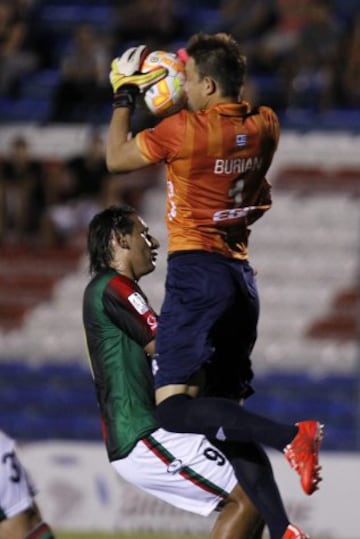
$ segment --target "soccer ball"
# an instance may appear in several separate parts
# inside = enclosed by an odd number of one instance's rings
[[[156,116],[167,116],[173,114],[181,109],[185,104],[186,99],[184,90],[185,76],[185,69],[184,65],[176,55],[176,54],[164,51],[153,51],[145,59],[142,65],[142,71],[145,72],[159,66],[167,68],[168,72],[167,76],[152,86],[145,92],[144,99],[146,105],[150,111]]]

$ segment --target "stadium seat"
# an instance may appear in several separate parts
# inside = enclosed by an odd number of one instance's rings
[[[25,319],[25,315],[32,309],[39,304],[50,299],[54,291],[55,283],[69,272],[74,270],[79,263],[82,253],[79,249],[27,249],[23,246],[0,246],[1,261],[0,278],[0,293],[1,297],[0,318],[0,329],[9,330],[21,326]],[[16,293],[21,289],[22,294]]]
[[[111,28],[112,21],[114,21],[113,11],[113,7],[109,4],[105,2],[101,4],[90,4],[86,2],[57,3],[51,2],[42,5],[39,10],[39,23],[43,25],[47,30],[51,30],[57,35],[65,33],[69,35],[79,24],[88,23],[107,30]]]
[[[29,122],[42,123],[47,121],[48,119],[51,107],[51,100],[45,97],[38,98],[30,97],[18,98],[20,99],[2,98],[0,100],[0,122],[4,123],[7,122]]]
[[[60,73],[59,69],[45,69],[23,79],[21,86],[21,94],[23,98],[43,99],[51,99],[60,79]]]

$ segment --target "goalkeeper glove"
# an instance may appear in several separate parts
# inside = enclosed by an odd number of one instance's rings
[[[125,51],[122,56],[114,59],[111,65],[110,80],[114,93],[114,99],[113,104],[114,108],[121,107],[128,107],[131,112],[134,110],[137,97],[139,93],[145,92],[148,88],[162,79],[167,75],[167,69],[163,67],[157,67],[145,73],[141,73],[141,66],[149,51],[145,45],[140,45],[137,47],[132,47]]]

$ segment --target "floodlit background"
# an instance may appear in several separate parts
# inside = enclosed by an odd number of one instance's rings
[[[213,522],[178,511],[120,482],[108,464],[101,441],[97,408],[83,342],[81,315],[82,292],[88,279],[85,254],[85,230],[93,213],[111,203],[128,202],[138,209],[162,244],[157,270],[141,282],[157,310],[161,305],[166,265],[166,234],[164,226],[165,180],[163,168],[156,167],[123,176],[110,175],[105,168],[104,149],[112,99],[108,76],[111,59],[133,44],[146,43],[153,49],[177,50],[196,31],[229,31],[237,38],[249,60],[246,96],[254,105],[268,104],[278,113],[282,127],[281,143],[268,176],[273,185],[273,209],[253,226],[250,242],[250,258],[256,270],[262,300],[258,339],[253,355],[256,394],[247,403],[248,408],[287,422],[316,417],[326,425],[323,456],[324,481],[320,492],[308,499],[303,499],[295,477],[279,454],[270,455],[291,516],[318,539],[359,539],[355,516],[360,495],[358,480],[360,469],[360,283],[359,274],[360,252],[360,6],[357,0],[157,0],[108,1],[62,0],[0,0],[0,32],[7,36],[0,45],[0,427],[19,441],[22,455],[40,487],[39,500],[49,521],[61,531],[207,533]],[[155,122],[141,103],[134,117],[134,132]]]

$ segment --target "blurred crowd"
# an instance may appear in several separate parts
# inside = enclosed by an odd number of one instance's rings
[[[247,57],[249,74],[247,91],[254,101],[264,100],[278,110],[290,107],[302,107],[316,110],[359,107],[360,47],[360,4],[358,0],[162,0],[153,3],[146,0],[133,0],[129,3],[118,0],[65,0],[0,0],[0,96],[21,97],[32,74],[46,70],[54,75],[48,122],[76,122],[91,121],[102,107],[108,107],[111,99],[108,77],[110,60],[132,43],[144,42],[154,49],[159,48],[174,50],[185,43],[189,35],[197,31],[229,31],[240,42]]]
[[[224,27],[234,35],[242,45],[249,60],[251,78],[254,84],[256,92],[276,109],[281,110],[288,108],[308,108],[315,111],[320,111],[333,108],[360,107],[358,84],[360,61],[359,35],[360,27],[360,2],[348,0],[341,2],[333,0],[222,0],[221,5],[225,23]],[[273,83],[275,88],[266,88]],[[241,13],[248,13],[245,18]]]
[[[94,214],[112,204],[129,204],[141,212],[144,193],[158,182],[158,171],[151,168],[139,172],[123,175],[120,182],[117,175],[108,173],[105,162],[104,141],[101,132],[90,132],[83,151],[75,154],[64,160],[40,160],[33,155],[30,141],[20,134],[11,140],[7,153],[0,160],[0,245],[28,245],[35,248],[70,247],[84,248],[88,224]]]
[[[50,103],[46,124],[71,123],[90,123],[94,129],[82,154],[63,162],[42,162],[33,157],[30,142],[20,135],[13,140],[4,155],[0,155],[0,243],[37,242],[43,245],[59,245],[79,241],[91,215],[100,207],[113,202],[128,202],[141,211],[143,192],[156,181],[156,174],[150,179],[142,175],[120,182],[105,169],[104,142],[96,127],[104,118],[101,111],[110,118],[112,96],[108,76],[111,59],[133,44],[145,43],[152,49],[176,50],[185,44],[191,34],[198,31],[212,32],[228,31],[239,41],[248,60],[248,77],[245,96],[255,104],[266,103],[279,112],[290,109],[306,109],[319,112],[334,109],[360,109],[360,0],[156,0],[132,0],[128,2],[117,0],[0,0],[0,99],[20,100],[33,91],[40,74],[46,74],[47,91],[43,95]],[[136,114],[134,125],[136,131],[152,120],[144,105]]]

